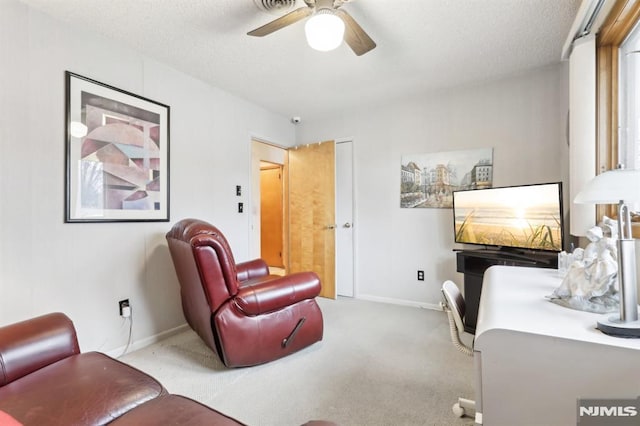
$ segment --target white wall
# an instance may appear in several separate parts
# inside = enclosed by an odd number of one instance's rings
[[[568,105],[567,66],[557,65],[499,81],[444,91],[417,99],[404,99],[392,104],[364,106],[355,111],[342,111],[339,116],[316,120],[308,118],[298,126],[296,138],[299,144],[335,138],[354,137],[355,201],[358,213],[353,223],[357,230],[356,249],[356,297],[435,307],[440,300],[439,288],[443,280],[453,278],[462,285],[462,275],[455,272],[452,213],[450,209],[403,209],[399,208],[400,162],[402,155],[487,147],[494,147],[494,186],[501,186],[566,180],[568,173],[568,150],[566,142],[566,124]],[[425,282],[416,281],[417,269],[425,269]]]
[[[82,349],[107,351],[124,346],[127,337],[126,326],[118,314],[117,300],[131,299],[134,320],[133,341],[140,341],[184,324],[177,281],[163,236],[174,222],[185,217],[196,217],[211,221],[220,227],[229,239],[238,260],[246,260],[249,252],[249,214],[237,214],[237,202],[250,203],[250,181],[251,135],[258,135],[283,145],[291,145],[295,137],[294,127],[288,120],[170,68],[139,53],[91,33],[73,29],[13,0],[0,0],[0,199],[0,325],[52,311],[63,311],[75,321]],[[64,115],[64,70],[74,72],[171,106],[170,174],[171,222],[145,223],[64,224],[64,158],[65,148]],[[245,195],[236,198],[235,185],[243,185]]]

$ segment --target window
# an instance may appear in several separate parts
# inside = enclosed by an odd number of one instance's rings
[[[640,168],[640,28],[637,24],[619,47],[618,107],[618,139],[617,162],[626,168],[631,169]]]
[[[632,52],[640,50],[640,30],[637,24],[640,19],[640,0],[617,0],[597,38],[597,145],[596,158],[598,173],[615,168],[621,162],[628,168],[640,168],[640,142],[640,78],[629,78],[629,67],[633,65],[632,77],[635,75],[640,76],[640,55]],[[617,206],[598,206],[597,217],[607,216],[616,217]],[[640,237],[640,226],[634,226],[634,237]]]

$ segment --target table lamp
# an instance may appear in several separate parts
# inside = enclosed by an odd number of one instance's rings
[[[589,181],[574,199],[574,203],[591,204],[618,204],[618,234],[617,247],[618,277],[620,297],[620,314],[598,321],[597,328],[606,334],[619,337],[640,338],[640,322],[638,318],[638,309],[636,267],[635,242],[632,236],[631,229],[630,212],[628,203],[640,202],[640,170],[627,170],[619,165],[617,169],[604,172]]]

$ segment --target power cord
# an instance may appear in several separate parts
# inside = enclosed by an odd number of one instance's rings
[[[122,316],[125,320],[129,322],[129,329],[127,342],[125,347],[122,353],[115,358],[119,358],[125,355],[129,349],[132,342],[132,330],[133,320],[132,309],[129,305],[123,308]]]

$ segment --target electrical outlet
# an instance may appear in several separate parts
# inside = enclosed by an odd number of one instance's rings
[[[417,273],[417,280],[420,281],[424,281],[424,271],[422,270],[418,270]]]
[[[125,308],[128,308],[130,307],[129,299],[125,299],[118,302],[119,304],[119,312],[120,316],[126,316],[122,314],[126,313],[125,312]],[[127,312],[131,312],[128,309],[127,310]]]

